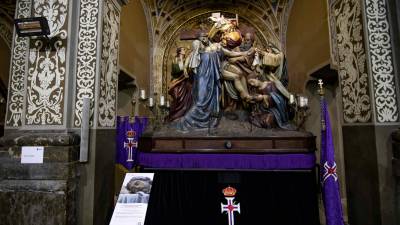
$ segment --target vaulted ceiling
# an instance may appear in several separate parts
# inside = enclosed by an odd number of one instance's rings
[[[10,50],[11,48],[12,37],[13,25],[13,20],[15,11],[16,1],[17,0],[2,0],[0,3],[0,37],[5,43],[8,47]]]
[[[2,0],[0,3],[0,10],[6,12],[10,18],[14,18],[15,8],[16,4],[16,0]]]

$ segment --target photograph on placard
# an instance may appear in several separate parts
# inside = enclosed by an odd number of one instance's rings
[[[137,174],[127,174],[123,183],[119,197],[117,202],[120,203],[124,204],[131,203],[148,203],[151,189],[153,180],[153,174],[139,174],[135,173]]]

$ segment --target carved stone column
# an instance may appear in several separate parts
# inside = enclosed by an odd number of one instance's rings
[[[399,126],[398,83],[395,74],[396,69],[393,50],[392,25],[389,21],[388,5],[386,0],[329,0],[329,5],[331,40],[331,64],[338,69],[342,95],[343,109],[342,122],[344,155],[345,159],[347,193],[349,220],[349,224],[378,225],[395,225],[395,189],[391,159],[392,155],[390,133]]]
[[[3,141],[11,148],[20,149],[21,145],[9,140],[23,140],[27,138],[24,134],[28,132],[40,139],[49,137],[51,133],[80,136],[80,128],[82,121],[83,98],[91,98],[89,162],[82,164],[77,163],[77,157],[73,158],[67,163],[72,163],[78,171],[75,183],[66,183],[66,189],[71,185],[76,186],[77,198],[73,201],[68,200],[59,204],[66,204],[77,209],[75,216],[78,224],[107,224],[109,213],[113,204],[114,168],[114,138],[116,118],[117,83],[119,70],[118,62],[119,44],[120,11],[124,2],[117,0],[49,0],[45,1],[37,0],[17,0],[16,13],[16,18],[23,18],[43,16],[47,18],[51,32],[49,41],[39,37],[21,38],[14,34],[12,46],[12,54],[5,134]],[[48,177],[45,171],[39,181],[34,170],[25,179],[32,183],[32,190],[35,191],[35,183],[43,183],[43,179],[53,180],[50,174],[58,171],[48,171]],[[0,177],[0,196],[12,179]],[[17,159],[10,165],[9,170],[22,167]],[[37,168],[50,168],[46,161]],[[31,145],[44,145],[34,141]],[[46,146],[45,153],[52,150]],[[21,210],[19,206],[11,210]],[[46,202],[38,203],[44,207]],[[38,202],[43,201],[38,196]],[[12,190],[11,186],[7,187]]]

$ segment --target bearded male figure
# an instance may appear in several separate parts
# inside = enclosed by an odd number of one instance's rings
[[[249,102],[253,99],[248,92],[247,85],[246,72],[244,71],[232,60],[242,58],[247,55],[252,55],[255,53],[255,49],[250,49],[245,52],[238,52],[233,50],[242,44],[242,36],[237,26],[237,21],[233,20],[225,19],[222,15],[219,19],[210,17],[210,19],[215,22],[209,33],[209,38],[216,42],[220,42],[222,52],[224,53],[224,58],[221,65],[222,77],[224,80],[232,82],[235,90],[238,92],[239,96],[235,96],[234,92],[230,86],[226,85],[228,91],[233,99],[237,99],[240,97],[243,101]]]

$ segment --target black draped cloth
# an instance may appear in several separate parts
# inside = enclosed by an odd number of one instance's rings
[[[235,203],[240,203],[241,213],[235,213],[235,225],[315,225],[319,224],[316,178],[315,171],[287,172],[239,172],[217,171],[157,171],[155,175],[148,208],[145,225],[228,225],[228,215],[221,213],[221,203],[227,204],[221,190],[230,185],[238,190],[235,198]]]

